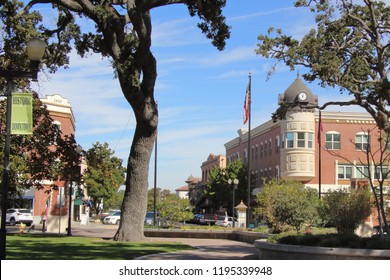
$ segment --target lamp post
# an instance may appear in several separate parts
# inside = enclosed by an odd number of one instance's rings
[[[70,177],[69,196],[68,203],[69,201],[68,208],[68,221],[67,236],[72,236],[71,228],[72,220],[72,204],[73,186],[74,176],[76,175],[80,175],[79,157],[80,157],[82,151],[82,147],[79,145],[74,149],[75,155],[75,160],[77,156],[77,161],[73,161],[70,163],[72,164]]]
[[[229,186],[230,184],[231,186],[233,182],[233,190],[232,207],[233,224],[233,229],[235,226],[234,214],[235,202],[235,190],[237,189],[239,182],[239,180],[237,179],[233,179],[235,180],[228,179]]]
[[[0,252],[2,261],[6,259],[6,222],[5,224],[6,217],[7,203],[9,179],[10,163],[10,135],[11,119],[12,97],[12,91],[14,87],[13,80],[19,78],[27,78],[33,81],[37,81],[39,63],[45,53],[46,45],[44,42],[36,38],[34,38],[27,43],[27,52],[30,62],[31,71],[8,70],[0,69],[0,76],[7,79],[5,94],[7,99],[6,104],[6,115],[5,136],[4,159],[2,186],[1,218],[1,233]]]

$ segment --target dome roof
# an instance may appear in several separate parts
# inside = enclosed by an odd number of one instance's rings
[[[279,103],[285,102],[291,104],[300,103],[304,105],[317,105],[318,103],[318,97],[311,92],[311,91],[306,85],[300,78],[301,77],[297,77],[295,81],[286,89],[284,93],[279,96]],[[301,100],[299,97],[303,92],[304,94]]]

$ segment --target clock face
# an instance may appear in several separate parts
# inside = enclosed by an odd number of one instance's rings
[[[306,100],[307,96],[305,92],[301,92],[301,94],[300,92],[298,96],[299,100],[303,101]]]

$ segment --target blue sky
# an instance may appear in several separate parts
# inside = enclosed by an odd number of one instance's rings
[[[197,18],[191,18],[184,5],[173,5],[152,10],[153,25],[152,50],[158,62],[158,76],[154,94],[159,105],[159,117],[157,186],[161,188],[173,190],[185,185],[185,180],[191,175],[201,177],[200,167],[210,154],[225,154],[224,144],[237,136],[237,130],[243,127],[243,103],[249,72],[252,76],[252,128],[270,119],[272,113],[277,107],[277,97],[293,82],[297,75],[282,65],[278,67],[276,73],[267,81],[267,72],[274,61],[255,55],[258,34],[265,34],[270,26],[282,28],[285,33],[301,38],[314,24],[313,16],[308,9],[293,7],[293,0],[270,1],[248,0],[229,0],[224,12],[231,29],[231,38],[227,42],[226,49],[221,52],[214,48],[196,26]],[[36,88],[41,96],[59,94],[68,99],[72,106],[76,120],[76,140],[85,149],[91,148],[94,142],[109,143],[110,148],[115,150],[115,156],[122,158],[126,166],[135,126],[135,120],[131,109],[122,94],[109,61],[97,55],[91,55],[83,60],[72,53],[69,68],[60,70],[52,75],[42,74]],[[322,89],[315,83],[307,84],[314,94],[319,95],[319,102],[323,103],[329,100],[346,99],[334,89]],[[154,153],[151,159],[149,182],[149,187],[153,188],[154,176]]]

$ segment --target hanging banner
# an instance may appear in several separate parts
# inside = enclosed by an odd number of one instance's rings
[[[11,124],[11,134],[16,135],[14,134],[32,135],[33,124],[32,109],[33,104],[32,95],[28,93],[13,93],[12,96]]]

